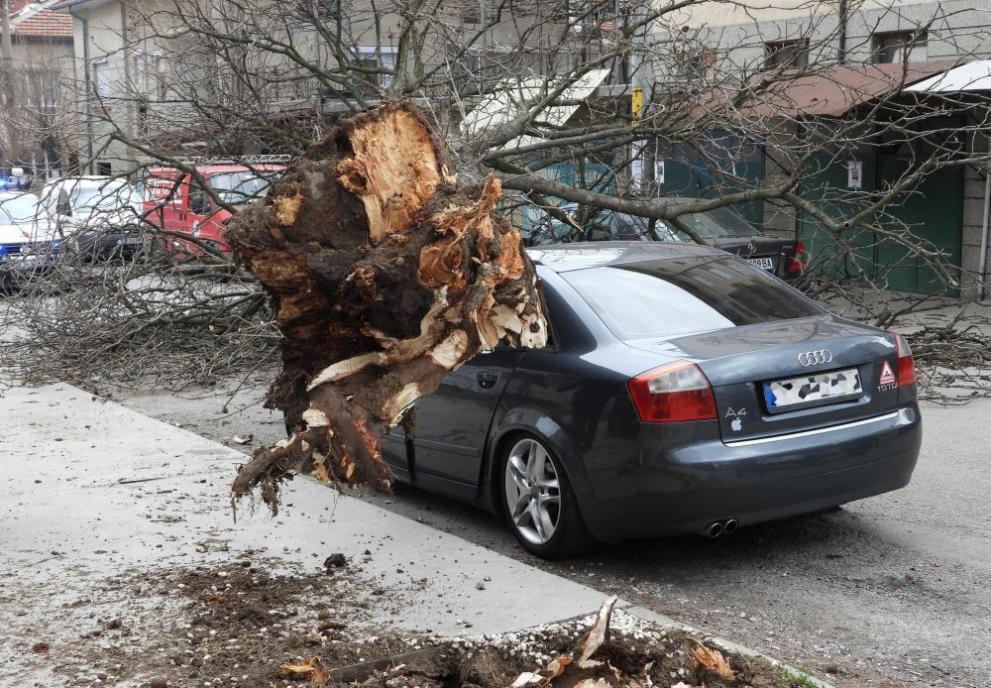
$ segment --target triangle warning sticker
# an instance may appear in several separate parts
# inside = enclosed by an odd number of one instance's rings
[[[878,385],[890,385],[896,383],[896,379],[891,366],[888,361],[884,361],[882,368]]]

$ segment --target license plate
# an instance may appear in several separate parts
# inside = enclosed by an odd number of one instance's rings
[[[748,258],[747,260],[753,265],[764,270],[773,272],[774,268],[774,262],[772,257],[759,257],[757,258]]]
[[[802,406],[860,398],[863,392],[858,369],[849,369],[815,374],[768,382],[763,383],[764,398],[769,412],[773,413]]]

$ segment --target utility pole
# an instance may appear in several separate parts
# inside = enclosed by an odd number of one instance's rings
[[[4,118],[8,116],[13,106],[13,56],[9,4],[9,0],[0,0],[0,110]],[[11,153],[0,150],[0,162],[4,162],[2,158]],[[0,118],[0,126],[4,126],[4,122]]]
[[[0,0],[0,84],[3,88],[2,96],[8,99],[12,95],[10,89],[13,83],[13,55],[11,33],[11,26],[9,6],[9,0]]]

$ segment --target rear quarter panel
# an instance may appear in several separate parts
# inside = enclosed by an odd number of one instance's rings
[[[537,351],[524,351],[494,415],[487,445],[485,470],[489,483],[485,495],[489,500],[498,495],[502,456],[509,438],[517,433],[525,432],[542,437],[560,459],[581,505],[608,495],[625,474],[633,475],[641,459],[638,443],[640,424],[626,387],[627,380],[635,375],[670,360],[656,354],[634,350],[616,341],[580,297],[555,273],[543,274],[545,299],[552,317],[551,324],[555,347]]]

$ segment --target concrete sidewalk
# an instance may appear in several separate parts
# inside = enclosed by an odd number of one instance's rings
[[[319,566],[330,553],[341,552],[357,561],[366,549],[375,555],[361,568],[381,580],[382,587],[403,587],[426,578],[426,587],[397,623],[416,631],[428,629],[444,634],[464,633],[466,622],[474,634],[498,633],[594,611],[604,598],[601,593],[522,564],[411,520],[333,491],[311,479],[295,479],[286,491],[283,508],[274,520],[265,509],[240,510],[235,523],[229,504],[229,484],[244,454],[110,403],[92,399],[87,393],[64,384],[35,389],[13,388],[0,399],[2,475],[0,479],[0,549],[6,556],[3,568],[20,568],[20,574],[51,581],[65,577],[65,560],[94,574],[111,573],[129,567],[224,559],[224,552],[210,553],[208,544],[222,542],[232,549],[251,549]],[[521,593],[536,591],[521,605]],[[53,550],[68,556],[52,557]],[[485,579],[484,590],[475,589]]]
[[[606,595],[354,498],[337,494],[311,479],[295,479],[287,489],[281,513],[273,519],[265,509],[240,510],[235,523],[229,507],[229,485],[238,464],[246,460],[241,453],[63,384],[31,389],[14,386],[0,397],[0,462],[0,550],[5,554],[0,564],[0,602],[16,602],[11,590],[42,591],[35,604],[50,607],[51,617],[58,615],[57,596],[62,591],[86,592],[99,581],[127,569],[228,562],[233,552],[249,550],[318,568],[329,553],[343,552],[386,589],[416,591],[404,596],[401,614],[387,604],[371,613],[394,627],[450,635],[497,634],[594,612]],[[0,666],[16,671],[19,651],[12,604],[1,604]],[[663,624],[671,621],[642,610],[646,619]],[[44,617],[46,609],[35,609],[31,615]]]

